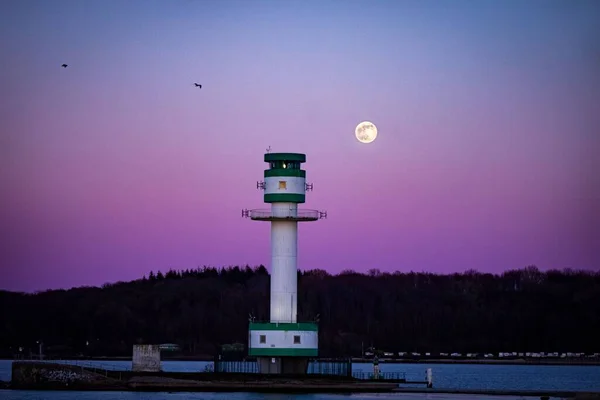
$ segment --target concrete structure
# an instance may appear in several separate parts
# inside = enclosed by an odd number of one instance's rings
[[[264,191],[264,203],[271,203],[271,208],[262,210],[242,210],[242,216],[257,221],[271,221],[271,266],[270,301],[270,322],[257,323],[251,322],[249,328],[249,355],[258,357],[260,373],[305,373],[309,357],[316,357],[318,353],[318,328],[315,322],[297,322],[297,242],[298,222],[316,221],[327,216],[325,212],[314,210],[298,210],[298,204],[305,202],[306,190],[312,190],[312,184],[306,184],[306,172],[300,168],[306,160],[306,155],[297,153],[266,153],[263,160],[269,164],[269,169],[264,170],[264,181],[257,182],[257,188]]]
[[[139,372],[160,372],[161,360],[160,345],[134,345],[133,348],[132,367],[132,371]]]

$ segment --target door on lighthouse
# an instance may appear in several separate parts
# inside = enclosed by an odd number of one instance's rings
[[[272,374],[277,374],[281,373],[281,358],[277,357],[261,357],[259,367],[261,373]]]

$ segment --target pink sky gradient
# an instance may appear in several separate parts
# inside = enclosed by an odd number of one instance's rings
[[[491,2],[377,1],[46,1],[2,1],[0,5],[0,289],[31,291],[136,279],[153,270],[182,269],[205,265],[270,265],[269,225],[241,218],[241,208],[266,208],[256,184],[267,166],[263,161],[264,150],[306,153],[307,181],[315,184],[303,207],[329,211],[327,220],[299,225],[299,268],[321,268],[334,273],[344,269],[449,273],[471,269],[496,273],[533,264],[541,268],[600,269],[600,2],[591,1],[519,1]],[[376,142],[361,145],[353,136],[354,126],[363,119],[373,121],[380,131]]]

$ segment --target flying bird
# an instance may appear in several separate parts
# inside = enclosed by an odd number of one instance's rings
[[[62,64],[63,69],[64,68],[67,68],[69,66],[66,64]]]
[[[194,83],[194,86],[198,88],[202,88],[202,85],[197,83]]]

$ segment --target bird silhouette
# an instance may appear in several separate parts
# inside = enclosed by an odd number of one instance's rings
[[[202,88],[202,85],[197,83],[194,83],[194,86],[198,88]]]
[[[68,68],[66,67],[69,65],[65,64],[60,65],[64,68]]]

